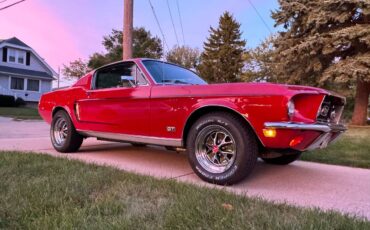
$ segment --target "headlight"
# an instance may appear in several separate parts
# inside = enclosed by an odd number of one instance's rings
[[[293,116],[294,115],[295,109],[294,102],[291,100],[290,100],[287,105],[288,115],[291,120]]]

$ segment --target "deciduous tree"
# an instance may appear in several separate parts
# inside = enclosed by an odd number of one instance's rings
[[[95,53],[91,55],[88,64],[89,67],[93,69],[100,67],[101,65],[117,61],[122,60],[122,44],[123,38],[122,31],[118,30],[112,30],[111,34],[103,37],[103,41],[102,43],[106,51],[106,54],[99,53]],[[163,53],[160,39],[151,35],[150,31],[145,30],[142,26],[139,28],[134,28],[133,33],[133,57],[140,57],[153,58],[157,59],[162,57]]]
[[[200,53],[198,49],[189,47],[187,46],[175,46],[174,48],[169,51],[166,55],[166,61],[174,63],[183,66],[189,69],[196,69],[199,63],[200,59]]]
[[[71,62],[67,65],[63,65],[62,73],[68,78],[70,79],[75,78],[79,78],[83,76],[88,72],[91,70],[88,67],[86,61],[85,63],[82,59],[78,59],[76,60]]]
[[[263,41],[260,45],[255,48],[248,51],[244,56],[244,69],[242,77],[244,81],[249,81],[265,82],[263,81],[272,82],[278,82],[278,80],[274,70],[275,64],[273,57],[275,53],[275,50],[273,46],[273,42],[276,36],[270,36]]]

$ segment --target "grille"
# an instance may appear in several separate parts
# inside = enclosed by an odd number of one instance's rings
[[[339,123],[344,106],[345,103],[345,99],[339,97],[328,95],[329,96],[325,96],[317,115],[317,121],[321,123]]]

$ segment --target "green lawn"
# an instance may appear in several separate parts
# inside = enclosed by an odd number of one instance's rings
[[[256,199],[246,198],[215,189],[202,188],[169,180],[161,180],[127,173],[108,167],[89,165],[76,161],[35,154],[24,154],[13,152],[0,152],[0,229],[151,229],[347,229],[370,229],[370,222],[361,219],[357,219],[334,212],[325,212],[315,209],[303,209],[281,204],[275,204]]]
[[[9,117],[11,117],[17,119],[41,119],[37,109],[36,108],[20,107],[0,107],[0,116]]]
[[[323,163],[356,167],[366,168],[370,169],[370,127],[366,127],[362,128],[351,128],[348,130],[346,132],[337,142],[331,145],[324,149],[307,152],[302,155],[301,160],[317,162]]]

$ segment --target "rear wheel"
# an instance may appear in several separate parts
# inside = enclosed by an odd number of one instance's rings
[[[263,158],[261,157],[262,160],[269,164],[282,165],[286,165],[291,163],[299,159],[301,155],[301,152],[297,152],[297,153],[287,155],[283,155],[279,157],[273,158]]]
[[[50,130],[51,141],[54,148],[59,152],[67,153],[68,152],[77,152],[80,147],[83,141],[83,136],[77,133],[77,132],[69,116],[66,112],[61,110],[56,113],[53,117]]]
[[[246,126],[244,121],[231,114],[223,112],[213,112],[202,117],[191,127],[187,140],[187,146],[189,162],[197,175],[205,181],[221,185],[237,183],[250,174],[254,167],[257,159],[257,143],[253,132]]]

